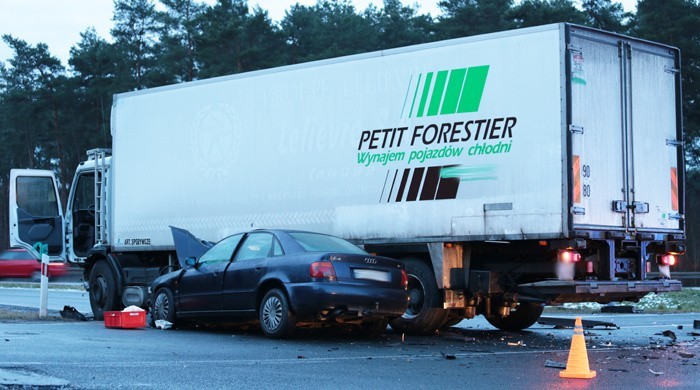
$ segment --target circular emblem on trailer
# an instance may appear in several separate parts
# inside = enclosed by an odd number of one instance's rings
[[[241,136],[240,130],[241,126],[240,116],[235,108],[225,104],[213,104],[201,109],[193,120],[191,131],[191,139],[194,158],[201,169],[203,174],[209,177],[221,177],[235,167],[237,156],[240,152]]]

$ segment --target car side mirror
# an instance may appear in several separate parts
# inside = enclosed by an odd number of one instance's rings
[[[189,267],[195,267],[197,263],[197,261],[196,257],[188,257],[186,260],[185,264]]]

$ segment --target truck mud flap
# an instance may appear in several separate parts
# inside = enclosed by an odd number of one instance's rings
[[[591,302],[606,303],[625,300],[636,301],[650,292],[668,292],[681,290],[681,282],[677,280],[648,280],[644,281],[547,281],[518,285],[517,293],[524,298],[539,299],[543,300],[550,304],[570,302]]]

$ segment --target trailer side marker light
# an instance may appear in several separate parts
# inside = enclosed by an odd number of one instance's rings
[[[574,155],[572,160],[573,164],[573,203],[577,204],[581,203],[581,182],[580,159],[580,155]]]
[[[678,183],[677,176],[677,168],[673,167],[675,168],[671,168],[671,193],[672,211],[679,211]]]

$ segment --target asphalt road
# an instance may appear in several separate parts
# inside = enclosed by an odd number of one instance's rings
[[[700,314],[678,314],[674,315],[590,315],[583,318],[615,322],[621,329],[596,328],[587,331],[588,355],[592,369],[597,371],[597,377],[591,380],[559,379],[559,369],[544,367],[546,360],[566,362],[573,330],[537,325],[525,332],[511,333],[494,330],[481,318],[465,321],[449,331],[430,337],[404,336],[392,333],[378,340],[362,339],[352,332],[308,329],[297,332],[294,340],[267,340],[256,328],[245,331],[229,328],[194,327],[167,331],[151,329],[131,330],[106,329],[101,322],[0,322],[0,388],[4,373],[25,378],[29,375],[57,385],[66,384],[75,388],[336,388],[557,388],[696,388],[700,377],[700,338],[691,336],[693,319],[700,319]],[[678,340],[654,334],[672,330]]]

